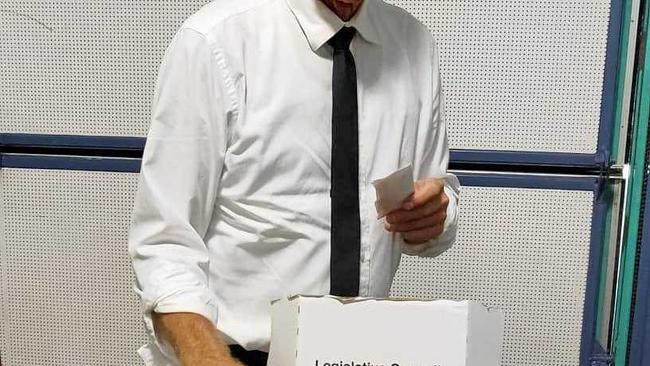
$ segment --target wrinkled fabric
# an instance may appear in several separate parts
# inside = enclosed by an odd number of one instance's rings
[[[359,114],[359,199],[361,222],[360,296],[386,297],[402,253],[434,257],[449,248],[456,238],[459,180],[447,172],[448,150],[438,63],[438,51],[427,29],[403,10],[376,0],[367,0],[350,22],[342,22],[318,0],[224,0],[211,2],[185,22],[167,49],[158,76],[152,110],[152,121],[144,153],[129,235],[129,249],[136,277],[136,290],[141,298],[150,342],[139,351],[149,365],[178,365],[171,348],[154,334],[150,313],[191,312],[204,316],[218,327],[229,344],[239,344],[249,350],[268,351],[270,335],[270,301],[293,294],[320,295],[329,293],[330,227],[330,174],[332,99],[332,52],[325,42],[343,26],[352,26],[359,30],[351,45],[357,67]],[[450,199],[445,230],[439,238],[420,245],[406,245],[399,234],[387,233],[375,210],[376,195],[371,182],[411,163],[415,178],[440,177],[446,181],[445,191]]]

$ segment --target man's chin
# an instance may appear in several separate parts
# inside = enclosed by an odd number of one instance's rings
[[[337,12],[342,19],[347,20],[351,19],[354,15],[355,11],[354,7],[350,6],[337,6]]]

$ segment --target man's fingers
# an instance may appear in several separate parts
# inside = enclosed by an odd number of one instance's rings
[[[443,231],[443,225],[441,224],[433,227],[429,227],[424,229],[416,230],[402,233],[404,241],[408,244],[420,244],[433,239],[437,238]]]
[[[407,222],[424,218],[440,210],[446,210],[449,200],[445,194],[443,194],[438,196],[421,206],[412,210],[397,210],[386,216],[386,221],[390,224],[395,224]]]
[[[444,224],[447,215],[446,210],[439,210],[432,215],[419,219],[402,223],[393,224],[387,223],[386,225],[386,229],[391,232],[405,232],[422,229],[435,226],[440,224]]]
[[[419,207],[425,204],[430,201],[435,197],[440,195],[444,189],[444,185],[440,179],[430,178],[421,180],[415,182],[415,188],[414,192],[408,200],[403,205],[404,209],[409,210]]]

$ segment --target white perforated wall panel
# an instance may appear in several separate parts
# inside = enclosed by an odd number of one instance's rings
[[[73,1],[69,0],[3,0],[0,12],[0,117],[0,132],[16,132],[97,135],[145,135],[149,125],[149,114],[155,79],[162,56],[173,34],[185,18],[205,4],[208,0],[152,0],[148,1],[110,0]]]
[[[2,354],[6,348],[5,335],[5,319],[1,316],[5,311],[5,295],[7,291],[5,277],[6,257],[3,253],[5,252],[4,219],[5,214],[3,198],[1,192],[4,185],[3,178],[3,170],[0,168],[0,365],[2,365]]]
[[[610,0],[537,0],[515,1],[490,0],[389,0],[414,15],[430,28],[439,46],[444,89],[446,97],[446,114],[450,127],[449,135],[451,148],[591,153],[596,151],[601,100]]]
[[[3,233],[4,239],[0,247],[3,292],[0,317],[3,333],[2,366],[29,366],[52,365],[77,366],[135,365],[142,364],[135,350],[145,342],[138,300],[132,289],[133,281],[127,250],[127,229],[137,181],[137,174],[2,169]]]
[[[503,366],[534,365],[539,366],[578,365],[581,336],[581,327],[589,252],[592,205],[592,192],[496,188],[462,187],[460,230],[457,243],[446,253],[435,259],[425,259],[404,256],[392,288],[392,296],[412,297],[432,299],[473,299],[488,305],[502,308],[506,318],[503,360]]]
[[[609,0],[541,0],[519,1],[479,0],[390,0],[412,13],[430,27],[439,45],[452,148],[593,153],[596,147],[609,13]],[[6,0],[0,16],[0,132],[114,135],[145,135],[149,124],[148,117],[154,80],[162,54],[172,35],[184,18],[208,0],[158,1],[134,1]]]

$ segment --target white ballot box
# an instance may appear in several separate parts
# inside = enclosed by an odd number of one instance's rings
[[[473,301],[429,301],[381,299],[294,296],[290,298],[278,300],[272,304],[272,335],[268,365],[273,366],[500,366],[503,332],[503,316],[500,310],[487,308]]]

